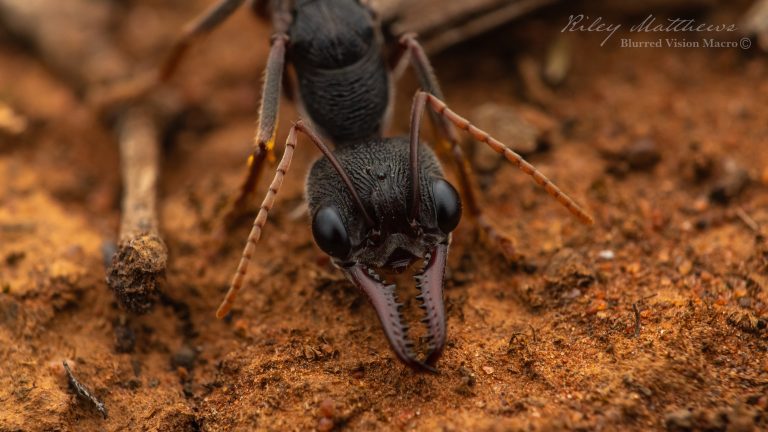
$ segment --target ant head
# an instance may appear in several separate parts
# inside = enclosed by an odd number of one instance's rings
[[[442,286],[450,234],[461,218],[461,202],[456,190],[445,178],[434,154],[426,145],[418,145],[418,162],[414,167],[407,138],[378,138],[364,143],[343,146],[334,153],[336,162],[323,157],[317,161],[310,172],[306,188],[312,220],[312,231],[316,243],[352,281],[368,295],[377,312],[393,350],[403,362],[418,370],[432,370],[445,344],[445,318],[442,294]],[[423,260],[423,268],[416,278],[416,284],[421,292],[419,298],[428,312],[424,321],[428,328],[428,353],[425,362],[416,359],[402,319],[392,285],[387,285],[377,273],[377,269],[401,271],[417,260]],[[343,179],[344,174],[348,176],[348,182]]]
[[[401,270],[424,256],[438,244],[447,244],[451,233],[461,218],[460,198],[454,187],[447,181],[432,151],[425,145],[419,146],[418,209],[413,209],[413,183],[409,157],[409,142],[404,138],[383,138],[356,145],[343,147],[334,153],[340,164],[349,175],[363,208],[357,205],[352,194],[344,185],[329,160],[324,158],[317,161],[309,174],[307,192],[312,218],[312,230],[315,241],[319,247],[333,258],[336,264],[343,267],[358,263],[368,267]]]

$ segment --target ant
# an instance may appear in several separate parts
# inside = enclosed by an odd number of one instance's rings
[[[247,270],[296,148],[298,132],[305,134],[324,155],[313,164],[305,186],[313,236],[317,246],[332,258],[333,264],[367,295],[378,316],[390,346],[401,361],[416,370],[436,372],[435,366],[444,349],[446,340],[446,319],[443,298],[443,281],[451,235],[458,224],[464,207],[481,231],[507,253],[513,244],[487,221],[474,194],[470,167],[462,152],[455,126],[467,132],[476,140],[486,144],[524,172],[586,225],[593,219],[555,185],[519,155],[447,107],[427,56],[412,33],[400,37],[391,63],[385,60],[383,32],[374,12],[362,0],[254,0],[253,7],[258,14],[271,20],[273,31],[265,75],[254,150],[249,159],[249,169],[233,207],[243,207],[255,187],[264,162],[274,149],[279,98],[289,63],[295,72],[286,90],[296,96],[307,121],[297,120],[289,130],[284,152],[254,222],[228,293],[216,313],[218,319],[226,316],[244,282]],[[386,284],[375,270],[402,271],[420,259],[424,265],[415,277],[428,334],[424,360],[418,359],[403,320],[393,284]],[[411,109],[409,137],[383,137],[383,132],[391,104],[392,72],[409,63],[414,68],[422,89],[416,93]],[[244,0],[221,0],[187,27],[160,70],[159,81],[168,80],[193,41],[214,29],[243,4]],[[461,194],[447,181],[435,153],[418,138],[424,110],[428,111],[442,146],[437,146],[456,166]],[[333,151],[324,142],[333,142]]]

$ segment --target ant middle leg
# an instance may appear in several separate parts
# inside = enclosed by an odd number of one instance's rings
[[[238,194],[227,210],[223,219],[223,230],[228,229],[247,206],[248,200],[258,185],[258,180],[265,161],[273,153],[277,127],[277,122],[285,59],[285,53],[288,36],[284,33],[276,33],[272,39],[272,45],[266,67],[257,129],[254,140],[254,149],[248,161],[248,171],[239,189]]]
[[[475,192],[475,182],[471,167],[461,147],[459,137],[451,123],[437,112],[429,104],[430,119],[436,136],[436,147],[439,152],[453,161],[458,175],[459,187],[467,212],[482,236],[501,251],[506,258],[514,262],[519,260],[520,256],[516,251],[513,241],[494,226],[488,219],[482,208]],[[414,34],[404,34],[400,40],[400,50],[394,71],[401,69],[407,58],[417,74],[422,89],[440,100],[445,100],[435,74],[427,55],[416,39]],[[417,109],[417,95],[413,109]]]
[[[271,41],[271,46],[265,70],[257,129],[254,140],[254,149],[248,160],[248,170],[242,182],[237,195],[226,210],[217,234],[221,241],[225,236],[226,231],[235,224],[236,219],[242,214],[247,207],[248,201],[258,185],[260,174],[267,159],[273,159],[274,146],[277,130],[277,120],[279,109],[279,102],[285,70],[285,61],[286,49],[289,39],[287,33],[291,23],[291,19],[289,2],[285,0],[280,0],[273,3],[272,17],[274,31]]]

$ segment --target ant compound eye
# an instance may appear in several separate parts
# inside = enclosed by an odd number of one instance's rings
[[[338,258],[344,258],[349,254],[351,247],[350,240],[340,215],[336,207],[326,206],[319,209],[314,216],[312,224],[312,232],[316,243],[324,252],[333,257]]]
[[[443,179],[436,179],[432,185],[432,191],[433,201],[435,205],[437,221],[439,228],[446,234],[454,230],[458,224],[461,218],[461,203],[459,195],[453,186]]]

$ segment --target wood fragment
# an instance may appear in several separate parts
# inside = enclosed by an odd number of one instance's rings
[[[165,272],[167,260],[167,249],[159,233],[156,206],[156,189],[159,167],[159,145],[156,127],[150,116],[143,110],[136,108],[125,113],[119,126],[119,140],[122,176],[124,187],[124,194],[122,204],[122,215],[117,252],[113,256],[111,265],[108,271],[107,282],[124,308],[137,313],[147,313],[158,297],[158,285]]]
[[[539,342],[538,341],[537,333],[535,327],[532,326],[534,325],[529,324],[530,330],[531,328],[532,337],[532,341],[535,343]]]
[[[490,30],[523,15],[556,2],[558,0],[476,0],[472,1],[460,0],[423,0],[417,1],[407,0],[370,0],[371,7],[376,11],[382,21],[392,34],[396,36],[409,32],[416,32],[427,54],[433,54],[453,45]]]
[[[1,101],[0,102],[0,135],[3,134],[14,136],[23,134],[27,129],[29,123],[27,118],[14,111],[10,106]]]
[[[741,206],[738,206],[735,212],[738,218],[751,230],[756,233],[760,233],[760,227],[758,223],[748,214],[746,212]]]
[[[639,337],[641,328],[640,315],[640,313],[636,303],[632,304],[633,313],[634,311],[635,320],[634,337]]]
[[[545,61],[543,71],[543,76],[547,83],[552,86],[557,86],[563,83],[570,69],[572,60],[570,37],[564,33],[558,33],[554,38],[549,47]]]
[[[87,387],[80,382],[74,375],[66,361],[63,361],[63,366],[67,376],[70,388],[74,391],[77,396],[86,401],[91,403],[96,409],[102,415],[104,419],[107,419],[108,415],[107,409],[104,403],[94,396]]]
[[[709,194],[710,201],[725,205],[735,199],[747,187],[751,180],[749,173],[743,166],[732,159],[727,159],[724,163],[723,173],[715,184],[711,188]]]
[[[542,106],[550,106],[556,99],[556,95],[543,81],[541,72],[542,70],[540,63],[530,56],[521,56],[517,63],[518,70],[524,87],[524,93],[527,100],[532,103]]]
[[[743,30],[744,34],[751,36],[755,36],[761,49],[764,51],[768,51],[768,0],[756,0],[753,4],[746,12],[739,27]]]
[[[159,235],[156,211],[156,188],[159,166],[158,128],[147,111],[135,107],[122,112],[118,122],[118,136],[124,190],[123,207],[118,249],[108,270],[107,283],[115,292],[121,304],[131,311],[141,313],[148,312],[157,296],[157,285],[165,270],[168,250]],[[128,57],[111,41],[110,32],[114,10],[111,2],[94,2],[90,0],[70,0],[63,2],[33,0],[0,0],[0,20],[13,34],[30,42],[46,62],[64,76],[74,88],[89,89],[100,83],[115,81],[130,71]]]
[[[52,1],[28,0],[0,0],[0,22],[14,34],[30,42],[41,55],[43,60],[67,78],[70,83],[79,88],[84,88],[93,83],[112,80],[126,73],[130,64],[125,55],[115,47],[109,35],[109,31],[112,25],[113,2],[82,0]]]

